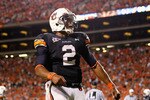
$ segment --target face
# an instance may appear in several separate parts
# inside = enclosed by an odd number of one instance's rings
[[[135,92],[130,92],[128,93],[132,96],[134,93]]]
[[[73,29],[74,28],[75,16],[73,15],[64,14],[62,17],[62,21],[64,22],[66,28],[69,29]]]

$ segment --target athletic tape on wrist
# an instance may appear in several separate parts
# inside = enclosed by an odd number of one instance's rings
[[[107,86],[111,91],[113,88],[113,84],[111,82],[107,84]]]
[[[51,80],[52,80],[52,78],[55,74],[56,76],[56,73],[51,73],[47,75],[47,78]]]

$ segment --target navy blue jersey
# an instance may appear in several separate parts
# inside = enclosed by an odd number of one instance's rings
[[[65,37],[60,37],[54,34],[50,33],[44,33],[46,34],[41,34],[37,36],[34,42],[34,45],[37,51],[36,65],[37,64],[41,64],[45,66],[48,70],[56,73],[59,75],[61,75],[66,79],[68,83],[81,83],[82,79],[82,75],[80,67],[80,56],[82,56],[85,60],[91,67],[96,64],[96,61],[92,54],[89,51],[87,44],[89,41],[89,40],[88,36],[84,33],[74,33],[69,35]]]

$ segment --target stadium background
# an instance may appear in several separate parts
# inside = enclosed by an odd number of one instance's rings
[[[75,31],[82,31],[86,32],[89,36],[91,40],[90,50],[93,52],[96,57],[104,66],[107,71],[110,75],[113,80],[117,85],[122,95],[121,100],[122,100],[127,93],[130,88],[134,89],[137,96],[141,99],[142,95],[143,88],[150,88],[150,24],[150,1],[148,0],[59,0],[61,1],[53,0],[1,0],[0,5],[0,71],[0,83],[6,86],[8,90],[6,97],[9,100],[43,100],[44,96],[44,80],[38,77],[34,73],[35,55],[35,51],[33,47],[33,41],[36,36],[41,33],[47,32],[51,32],[51,29],[49,28],[48,19],[52,11],[60,7],[64,7],[68,8],[78,15],[78,29]],[[90,81],[97,81],[96,77],[85,62],[81,59],[82,63],[81,63],[83,75],[83,84],[86,91],[91,87],[90,85]],[[104,93],[108,100],[112,100],[111,95],[108,89],[104,83],[98,81],[98,89],[101,89]]]

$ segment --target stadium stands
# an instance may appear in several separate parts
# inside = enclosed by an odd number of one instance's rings
[[[133,48],[129,47],[129,48],[112,49],[108,52],[104,53],[98,52],[94,52],[95,55],[98,60],[103,64],[105,68],[112,78],[113,80],[117,85],[120,90],[121,90],[122,98],[126,95],[129,89],[130,88],[134,88],[136,94],[140,97],[142,97],[141,94],[142,94],[142,90],[147,87],[150,87],[150,79],[149,81],[150,75],[150,71],[149,66],[150,68],[150,62],[149,58],[150,54],[150,47],[144,46],[140,46],[142,47],[137,47]],[[41,100],[44,96],[45,91],[44,90],[44,81],[46,80],[43,80],[35,75],[34,72],[35,57],[34,56],[30,58],[17,58],[19,57],[11,58],[5,58],[0,60],[0,78],[2,83],[5,83],[7,88],[8,88],[7,97],[8,100],[30,100],[35,100],[36,98]],[[86,91],[90,88],[90,81],[96,79],[95,75],[93,73],[89,68],[85,62],[81,59],[82,60],[81,67],[82,65],[83,79],[83,84]],[[100,82],[99,81],[98,89],[101,89],[109,100],[112,100],[110,95],[111,95],[108,89],[104,83]]]
[[[0,5],[0,12],[1,10],[0,17],[0,23],[2,24],[19,23],[21,22],[32,21],[47,20],[54,9],[61,7],[66,7],[77,14],[81,14],[97,12],[107,11],[114,10],[122,8],[139,6],[143,5],[147,5],[149,4],[149,0],[59,0],[59,2],[56,1],[58,0],[22,0],[24,1],[18,0],[1,0]]]
[[[0,82],[4,83],[6,86],[8,90],[6,97],[7,97],[7,100],[35,100],[37,98],[41,98],[44,92],[42,86],[41,81],[42,81],[39,77],[35,76],[34,71],[34,58],[26,59],[24,59],[16,57],[17,58],[1,59],[0,62]]]
[[[102,62],[102,63],[107,71],[110,75],[115,83],[119,86],[119,90],[121,90],[122,98],[128,93],[129,88],[133,88],[135,89],[135,93],[137,94],[139,98],[141,97],[142,91],[143,88],[150,87],[150,79],[149,81],[150,75],[150,68],[149,70],[150,65],[150,61],[148,57],[150,56],[150,47],[138,47],[134,48],[130,48],[118,49],[113,49],[106,53],[95,53],[96,56],[99,61]],[[90,87],[89,86],[89,79],[93,79],[94,81],[93,75],[89,69],[86,69],[87,66],[83,64],[82,66],[86,66],[83,69],[83,76],[87,76],[89,77],[84,77],[84,81],[83,81],[86,88]],[[108,97],[111,95],[107,88],[104,84],[100,82],[99,87],[99,89],[103,90],[104,94],[110,99],[107,100],[112,100],[112,99]],[[122,100],[124,99],[120,99]]]
[[[122,8],[139,6],[146,5],[150,4],[148,0],[58,0],[42,0],[1,0],[0,5],[0,28],[1,24],[5,24],[18,23],[37,21],[48,20],[50,14],[57,8],[62,7],[66,7],[68,8],[77,14],[81,14],[114,10]],[[102,63],[107,71],[110,75],[121,91],[122,96],[122,100],[127,93],[130,88],[134,88],[135,92],[138,97],[142,97],[142,90],[145,88],[150,87],[150,58],[149,60],[150,54],[150,47],[146,46],[136,46],[140,44],[139,41],[135,47],[118,48],[116,47],[105,53],[99,52],[93,52],[98,60]],[[32,56],[28,58],[21,58],[17,57],[11,58],[0,58],[0,83],[5,84],[8,90],[6,96],[6,100],[44,100],[44,84],[45,80],[42,79],[35,75],[34,71],[35,57],[36,56]],[[5,48],[0,51],[16,51],[16,47],[19,50],[25,50],[33,47],[33,42],[31,38],[32,38],[38,34],[40,34],[36,32],[39,31],[43,25],[36,25],[41,27],[37,27],[27,32],[30,34],[25,35],[19,34],[22,29],[18,29],[18,27],[14,28],[15,31],[13,31],[13,28],[4,29],[0,30],[2,32],[8,31],[8,37],[0,37],[1,45],[8,41],[8,46],[9,50]],[[148,24],[150,22],[144,17],[140,17],[141,13],[138,18],[132,17],[131,21],[128,16],[121,16],[122,21],[117,19],[119,17],[113,17],[117,20],[106,18],[110,22],[110,26],[100,26],[104,22],[100,18],[100,22],[96,20],[93,24],[94,28],[90,29],[93,30],[97,27],[96,26],[95,22],[99,22],[97,29],[105,29],[115,27],[121,27],[119,26],[125,27],[127,26]],[[91,87],[89,82],[97,79],[86,63],[82,59],[81,63],[83,75],[83,84],[86,91]],[[108,89],[105,84],[99,81],[98,89],[101,89],[104,93],[108,100],[112,100],[111,95]],[[31,44],[25,47],[19,47],[20,42],[12,41],[18,38],[23,38],[26,37],[25,40],[29,39]],[[140,37],[144,36],[144,38],[148,38],[149,34],[147,27],[145,31],[136,29],[137,30],[136,34]],[[100,41],[97,42],[96,39],[91,38],[96,43],[101,43],[102,39],[97,35],[90,34],[90,39],[92,35],[96,38],[99,37]],[[118,36],[116,30],[112,37]],[[143,13],[144,16],[149,15],[144,13]],[[125,18],[130,20],[129,21],[124,20]],[[119,39],[124,40],[120,36]],[[111,26],[111,22],[114,23]],[[125,39],[129,41],[129,38]],[[92,22],[94,20],[89,20]]]

